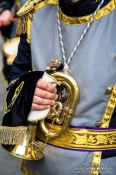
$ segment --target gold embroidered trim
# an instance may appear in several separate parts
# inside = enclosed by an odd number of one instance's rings
[[[116,84],[115,84],[112,90],[112,94],[108,102],[104,115],[102,121],[101,128],[108,128],[109,126],[112,115],[116,106]],[[97,175],[99,174],[99,170],[101,162],[101,160],[102,152],[95,152],[93,156],[92,167],[91,175]],[[112,134],[111,137],[113,136]]]
[[[24,139],[24,137],[26,133],[27,127],[24,126],[14,127],[0,126],[0,142],[1,144],[5,144],[6,146],[6,144],[10,145],[21,144]]]
[[[38,4],[36,5],[35,6],[33,1],[33,4],[31,4],[31,10],[29,10],[28,5],[30,8],[30,2],[26,2],[28,3],[26,7],[26,3],[24,7],[19,10],[18,16],[20,16],[22,15],[21,19],[18,20],[17,29],[17,35],[19,36],[21,34],[26,34],[26,32],[28,32],[27,37],[28,42],[30,43],[31,39],[31,30],[30,32],[31,28],[32,18],[32,14],[41,8],[48,4],[54,4],[54,5],[58,4],[58,1],[56,0],[46,0],[41,2],[37,1],[35,4]],[[60,9],[60,19],[66,24],[78,25],[81,24],[89,22],[90,20],[91,15],[80,17],[72,17],[66,16]],[[112,1],[108,3],[108,4],[98,11],[96,15],[94,20],[97,20],[113,11],[116,7],[116,5],[115,0],[112,0]],[[28,15],[29,12],[29,17]],[[27,15],[24,15],[25,14]]]
[[[6,103],[5,103],[4,107],[5,113],[4,111],[4,115],[9,112],[14,104],[22,89],[24,85],[24,81],[23,80],[17,88],[16,88],[13,96],[11,100],[11,103],[9,105]],[[7,95],[9,92],[8,90],[8,92]]]
[[[33,10],[33,14],[35,12],[46,5],[46,2],[44,1],[40,3],[35,6]]]
[[[17,13],[17,16],[20,17],[21,17],[28,14],[29,13],[34,9],[35,5],[39,4],[41,1],[42,0],[27,0],[25,4],[21,7]]]
[[[59,0],[44,0],[47,2],[45,3],[51,4],[55,4],[55,5],[59,3]]]
[[[39,7],[43,7],[43,5],[48,4],[54,4],[54,5],[58,4],[58,0],[42,0],[44,1],[39,0],[35,0],[31,1],[33,0],[28,0],[19,10],[17,13],[17,16],[20,17],[25,15],[31,12],[31,10],[32,12],[34,8],[35,10],[35,6],[37,10],[41,8]]]
[[[66,24],[68,24],[77,25],[86,23],[90,21],[90,18],[92,14],[90,15],[85,16],[81,17],[70,17],[66,15],[60,10],[60,19]],[[97,12],[97,13],[94,20],[97,20],[113,11],[116,7],[116,3],[115,0],[113,0],[111,1]],[[48,3],[49,4],[54,4],[54,5],[58,4],[58,1],[56,0],[45,0],[45,1],[38,4],[34,7],[34,12],[38,10],[44,6]]]
[[[71,149],[80,150],[78,149],[85,150],[92,150],[90,151],[99,150],[106,150],[115,149],[116,147],[116,130],[99,130],[85,129],[69,128],[67,132],[62,136],[58,138],[54,139],[51,139],[47,142],[50,144],[56,146],[62,147],[67,149]],[[60,126],[51,124],[47,124],[50,130],[52,130],[53,129],[56,133],[62,127]],[[39,140],[45,141],[45,137],[42,133],[41,131],[41,134],[39,129],[38,138]]]
[[[108,128],[109,126],[112,115],[116,106],[116,83],[112,90],[112,94],[107,105],[105,112],[103,117],[102,122],[101,128]]]
[[[92,164],[91,173],[90,175],[99,175],[99,170],[101,162],[101,158],[102,152],[94,152],[93,156],[93,160]]]
[[[27,27],[27,40],[30,44],[31,40],[31,29],[32,19],[32,15],[33,13],[46,5],[46,3],[54,3],[57,1],[51,0],[45,0],[47,1],[43,1],[37,4],[33,9],[31,13],[29,13],[27,21],[27,25],[26,23]]]
[[[22,34],[26,34],[27,30],[27,17],[29,16],[26,15],[24,16],[23,17],[18,19],[18,21],[16,31],[16,35],[19,36]]]
[[[30,44],[31,40],[31,28],[32,18],[32,14],[30,12],[27,19],[27,40]]]
[[[83,24],[89,22],[90,20],[91,15],[89,15],[81,17],[72,17],[66,16],[60,9],[60,17],[62,21],[66,24],[70,24],[75,25]],[[97,20],[113,11],[116,7],[116,5],[115,0],[113,0],[110,2],[98,11],[94,19],[95,20]]]

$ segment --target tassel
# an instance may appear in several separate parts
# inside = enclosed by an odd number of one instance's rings
[[[17,36],[20,36],[22,34],[26,34],[27,32],[27,15],[24,16],[18,19],[17,27],[16,32]]]
[[[0,143],[6,145],[8,144],[9,145],[21,144],[24,139],[25,135],[26,135],[27,127],[24,126],[14,127],[0,126]]]

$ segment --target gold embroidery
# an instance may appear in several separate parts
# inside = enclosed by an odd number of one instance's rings
[[[44,1],[40,3],[35,6],[33,10],[33,13],[40,9],[46,5],[46,2]]]
[[[112,115],[116,106],[116,84],[115,84],[112,90],[112,94],[109,100],[104,114],[101,125],[101,128],[108,128],[109,126]],[[99,174],[99,170],[101,162],[101,160],[102,152],[95,152],[93,156],[92,167],[91,175],[97,175]],[[116,130],[115,132],[115,136],[111,134],[111,140],[108,140],[112,143],[113,140],[115,143],[116,139]],[[102,137],[102,142],[107,143],[107,141],[103,138]]]
[[[91,171],[91,175],[98,175],[99,174],[99,170],[101,162],[101,158],[102,152],[95,152],[93,158],[92,168]]]
[[[27,19],[27,40],[30,44],[31,40],[31,28],[32,18],[32,14],[30,12]]]
[[[17,13],[17,16],[20,17],[26,15],[31,12],[34,11],[35,11],[35,8],[37,10],[43,7],[44,5],[49,4],[58,4],[58,0],[42,0],[44,1],[39,0],[35,0],[31,1],[33,0],[28,0],[19,10]]]
[[[113,113],[116,106],[116,83],[112,90],[112,94],[107,105],[103,118],[101,128],[108,128],[110,123],[111,117]]]
[[[6,146],[6,144],[10,145],[21,144],[24,139],[24,137],[26,133],[27,127],[23,126],[15,127],[1,126],[0,127],[0,142],[1,144],[5,144]]]
[[[5,108],[4,106],[5,110],[5,113],[4,114],[8,113],[11,109],[14,104],[22,89],[24,85],[24,80],[23,83],[22,81],[18,87],[17,87],[13,96],[11,100],[11,103],[8,105],[6,102],[5,104]],[[8,92],[9,94],[9,91]]]
[[[16,31],[17,36],[20,36],[22,34],[26,34],[27,30],[27,20],[28,16],[26,15],[18,19],[18,21]]]
[[[90,21],[90,17],[91,15],[80,17],[72,17],[66,16],[60,9],[60,17],[62,21],[66,24],[68,24],[77,25],[86,23]],[[94,20],[97,20],[113,11],[116,7],[116,3],[115,0],[111,0],[110,2],[98,11],[96,15]]]
[[[58,4],[59,2],[59,0],[44,0],[47,2],[45,3],[52,4]]]
[[[66,24],[68,24],[77,25],[86,23],[90,21],[90,18],[92,14],[86,16],[80,17],[70,17],[66,15],[60,10],[60,19]],[[96,15],[94,20],[97,20],[113,11],[116,7],[116,3],[115,0],[111,0],[110,2],[98,11]],[[38,10],[47,4],[54,4],[54,5],[58,4],[58,1],[56,0],[45,0],[45,1],[38,4],[34,7],[34,12]]]
[[[27,2],[21,7],[17,13],[17,16],[20,17],[21,17],[28,14],[29,13],[33,10],[34,6],[41,2],[41,0],[27,0]]]
[[[65,148],[79,150],[79,149],[88,150],[106,150],[115,149],[116,147],[116,130],[101,130],[83,129],[79,129],[69,128],[67,132],[62,136],[58,138],[54,139],[50,139],[48,142],[49,144]],[[53,131],[57,131],[59,130],[61,126],[50,124],[48,124],[48,126],[49,128],[55,130]],[[39,129],[38,138],[39,139],[45,142],[45,137],[42,133],[41,131],[41,134]]]
[[[48,4],[54,4],[54,5],[58,4],[58,1],[56,0],[46,0],[41,2],[37,0],[32,2],[32,1],[29,0],[19,11],[17,14],[18,16],[22,16],[21,19],[19,19],[17,26],[17,35],[23,34],[27,34],[25,33],[28,32],[27,37],[28,42],[30,43],[31,39],[31,28],[32,18],[32,14],[41,8]],[[71,17],[64,15],[60,8],[60,19],[66,24],[77,25],[86,23],[90,21],[90,18],[92,14],[87,16],[79,17]],[[96,15],[94,20],[97,20],[113,11],[116,7],[116,5],[115,0],[113,0],[110,2],[105,6],[98,11]],[[29,12],[29,17],[28,15]],[[30,7],[31,5],[31,9]]]

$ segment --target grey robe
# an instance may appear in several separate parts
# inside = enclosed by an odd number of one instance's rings
[[[81,126],[96,127],[95,125],[97,121],[101,121],[108,101],[110,96],[105,93],[106,89],[110,86],[114,86],[116,79],[116,10],[113,10],[111,13],[94,22],[91,27],[81,44],[73,58],[70,64],[70,72],[74,79],[78,82],[80,90],[80,99],[78,104],[76,110],[72,123],[73,126]],[[33,20],[31,30],[31,44],[32,60],[33,70],[40,70],[44,71],[45,69],[50,63],[53,58],[59,58],[62,62],[62,55],[59,40],[57,22],[57,14],[56,16],[57,9],[55,5],[46,5],[46,6],[37,11],[33,15]],[[48,145],[47,144],[44,153],[44,159],[39,161],[28,161],[27,166],[34,171],[35,175],[86,175],[90,174],[91,166],[92,162],[93,154],[92,152],[88,152],[76,151],[68,150]],[[68,25],[61,22],[62,32],[67,57],[69,56],[72,50],[79,39],[81,35],[87,24],[75,25]],[[101,174],[106,175],[115,175],[116,169],[115,163],[116,161],[116,157],[112,158],[109,158],[102,160],[101,169]]]

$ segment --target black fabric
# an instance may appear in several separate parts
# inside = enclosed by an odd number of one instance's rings
[[[13,23],[7,26],[4,26],[0,28],[1,33],[5,40],[10,39],[11,38],[11,34],[13,25]]]
[[[12,6],[13,6],[15,1],[13,0],[0,0],[0,8],[2,8],[4,10],[11,10]]]
[[[97,9],[98,5],[101,1],[102,0],[95,1],[97,0],[80,0],[76,2],[75,3],[70,0],[59,0],[61,9],[62,9],[63,13],[69,16],[75,17],[79,17],[91,14],[92,13]],[[112,0],[105,0],[105,1],[102,6],[102,7],[106,5],[107,3],[111,1]]]
[[[20,41],[18,49],[18,53],[12,65],[11,71],[9,75],[8,76],[8,81],[10,82],[12,80],[17,78],[18,77],[23,75],[29,71],[33,70],[32,69],[31,54],[30,45],[27,41],[26,39],[26,35],[21,35],[20,40]]]
[[[6,80],[8,80],[8,76],[11,70],[11,68],[12,66],[7,64],[7,57],[3,56],[3,67],[2,71]]]
[[[116,157],[116,150],[112,150],[108,151],[103,151],[102,156],[101,158],[104,159],[114,157]]]
[[[9,87],[9,90],[7,95],[6,102],[6,103],[8,107],[10,103],[11,105],[11,101],[14,95],[16,89],[24,80],[24,85],[14,104],[10,107],[10,111],[5,114],[4,113],[2,125],[5,126],[24,126],[28,125],[27,118],[28,115],[31,109],[32,102],[35,88],[36,86],[36,84],[39,78],[41,78],[43,74],[43,72],[35,71],[36,72],[31,72],[20,77],[14,84]]]

